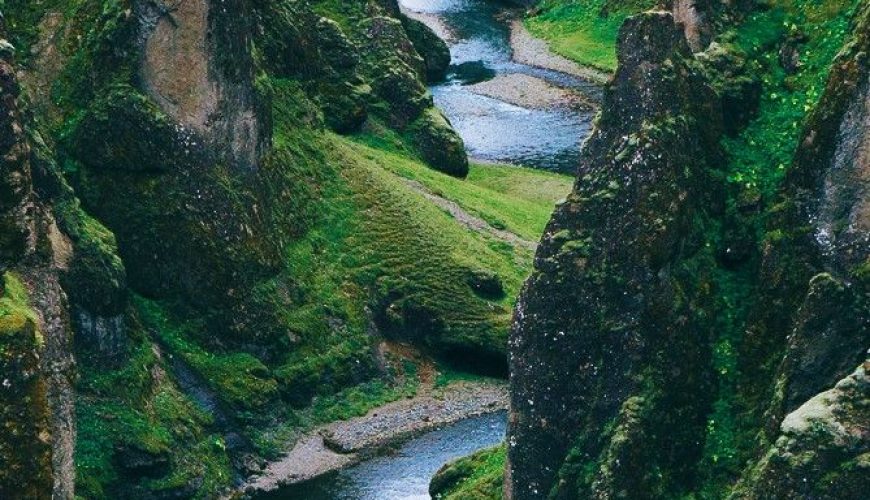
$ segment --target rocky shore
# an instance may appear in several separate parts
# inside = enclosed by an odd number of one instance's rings
[[[604,84],[611,78],[610,74],[591,68],[582,66],[570,60],[551,51],[549,47],[545,41],[535,37],[526,29],[521,20],[516,19],[511,22],[511,30],[510,43],[514,61],[531,66],[566,73],[597,84]]]
[[[507,409],[507,384],[491,382],[459,382],[442,389],[421,388],[421,394],[413,398],[394,402],[375,409],[364,416],[327,425],[301,437],[283,458],[269,465],[262,475],[252,478],[243,489],[248,494],[276,489],[283,485],[303,482],[357,463],[415,436],[468,418]]]
[[[577,91],[556,86],[543,79],[519,73],[498,75],[490,80],[475,84],[469,87],[472,92],[504,101],[521,107],[537,109],[550,108],[568,108],[583,111],[589,111],[594,107],[587,96]]]

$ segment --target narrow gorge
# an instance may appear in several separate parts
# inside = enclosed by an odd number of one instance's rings
[[[227,498],[278,499],[861,499],[870,484],[870,1],[853,0],[0,0],[0,499],[110,499]]]

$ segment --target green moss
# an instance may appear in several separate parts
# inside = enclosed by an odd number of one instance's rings
[[[193,340],[190,331],[203,326],[194,321],[178,321],[157,303],[137,297],[135,303],[145,326],[153,331],[171,350],[173,354],[180,356],[203,377],[221,399],[233,408],[243,411],[257,410],[273,402],[277,396],[277,382],[273,379],[269,370],[260,360],[250,354],[242,352],[217,353],[208,351],[200,346]]]
[[[229,485],[232,478],[232,471],[222,438],[208,430],[213,423],[212,416],[202,410],[177,388],[172,372],[165,366],[156,349],[146,337],[139,336],[128,361],[116,369],[108,369],[85,358],[80,361],[81,376],[77,388],[77,423],[78,437],[76,449],[77,493],[86,498],[113,498],[128,495],[137,487],[156,492],[191,491],[198,498],[207,498]],[[123,457],[127,452],[151,460],[152,464],[132,463],[140,469],[127,469]]]
[[[382,164],[386,168],[404,178],[419,182],[438,195],[458,203],[467,211],[514,233],[530,241],[536,241],[540,237],[556,203],[570,192],[574,179],[570,176],[514,166],[485,164],[473,164],[465,181],[420,168],[399,145],[389,144],[379,137],[361,136],[356,139],[376,149],[384,150]]]
[[[12,497],[19,496],[36,498],[45,496],[52,488],[51,446],[46,437],[49,433],[49,413],[45,380],[40,369],[40,357],[43,340],[38,328],[37,315],[29,304],[28,293],[20,277],[10,271],[0,276],[0,371],[3,375],[3,389],[0,393],[0,427],[3,431],[0,435],[0,460],[3,464],[0,474],[0,497]]]
[[[443,363],[438,365],[437,370],[437,374],[435,380],[435,388],[443,388],[458,382],[469,382],[494,381],[494,379],[480,375],[480,374],[467,371],[453,366],[448,363]]]
[[[824,89],[831,63],[844,42],[855,1],[842,2],[833,0],[822,2],[799,0],[773,0],[769,9],[754,12],[734,32],[723,35],[726,40],[732,39],[756,65],[763,88],[757,117],[736,138],[725,138],[723,144],[730,158],[728,169],[728,182],[749,189],[759,189],[765,200],[771,200],[790,165],[807,116],[817,103]],[[809,40],[800,47],[800,67],[794,75],[788,75],[781,66],[776,48],[790,34],[804,33]]]
[[[786,227],[765,231],[769,220],[777,218],[784,207],[773,204],[780,192],[807,117],[817,104],[825,85],[831,63],[844,41],[855,2],[780,0],[771,2],[768,9],[753,11],[734,32],[722,34],[721,41],[738,45],[748,58],[762,84],[762,94],[756,117],[735,136],[722,139],[729,159],[724,169],[728,211],[723,224],[711,228],[707,239],[713,248],[747,245],[749,254],[738,269],[727,269],[720,264],[713,271],[718,313],[712,363],[718,382],[718,392],[707,421],[705,449],[701,467],[702,484],[696,498],[722,498],[757,448],[764,403],[749,399],[753,390],[746,386],[746,368],[751,367],[756,378],[770,379],[781,358],[781,352],[751,352],[744,347],[749,315],[758,296],[757,277],[761,244],[784,245],[806,229]],[[800,65],[794,74],[787,75],[780,64],[778,50],[787,37],[800,33],[807,35],[806,43],[800,45]],[[755,199],[762,209],[746,211],[746,199]],[[755,380],[753,384],[764,385],[764,381]]]
[[[38,324],[37,316],[29,304],[29,294],[18,276],[10,272],[5,272],[2,277],[2,295],[0,295],[0,337],[21,335],[28,323],[34,325]],[[42,335],[38,329],[34,328],[32,339],[27,341],[33,343],[28,347],[36,349],[40,348],[44,342]]]

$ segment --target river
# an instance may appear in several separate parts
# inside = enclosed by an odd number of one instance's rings
[[[505,439],[506,417],[505,411],[464,420],[450,426],[422,435],[407,442],[393,453],[378,457],[302,484],[284,487],[274,492],[256,495],[258,500],[406,500],[429,499],[428,486],[431,478],[443,464],[481,449],[497,445]]]
[[[478,160],[516,164],[572,174],[578,162],[581,143],[591,129],[592,113],[567,106],[525,107],[475,93],[471,85],[500,75],[521,74],[541,79],[556,87],[582,90],[594,96],[598,88],[574,76],[517,63],[511,60],[510,29],[504,8],[482,0],[400,0],[403,9],[428,16],[448,31],[452,60],[446,81],[430,88],[436,105],[444,112],[463,139],[470,157]],[[506,413],[500,412],[468,419],[410,440],[393,452],[302,484],[287,486],[273,492],[256,495],[257,500],[397,500],[428,499],[428,483],[439,467],[452,460],[500,443],[505,437]]]
[[[500,75],[520,74],[539,78],[557,87],[579,89],[589,94],[599,93],[597,87],[578,77],[514,62],[511,57],[510,26],[504,7],[484,0],[399,0],[403,9],[435,20],[450,36],[451,64],[446,82],[430,87],[435,103],[445,114],[464,140],[470,157],[479,160],[516,164],[573,174],[578,163],[581,142],[589,133],[593,116],[592,111],[580,112],[567,106],[540,108],[524,107],[473,92],[469,84]]]

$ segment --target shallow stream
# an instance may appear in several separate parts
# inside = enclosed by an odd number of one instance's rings
[[[258,495],[256,500],[418,500],[429,499],[428,485],[431,478],[443,464],[460,457],[468,455],[477,450],[497,445],[505,439],[506,417],[505,411],[464,420],[450,426],[424,434],[407,442],[394,452],[361,463],[333,474],[329,474],[303,484],[286,487],[271,493]]]
[[[449,35],[448,42],[451,52],[451,64],[446,82],[430,87],[435,103],[445,114],[464,140],[470,157],[480,160],[510,163],[572,174],[577,166],[581,143],[589,133],[593,116],[591,112],[580,112],[567,106],[542,109],[527,108],[475,93],[470,90],[470,85],[495,76],[515,73],[537,77],[559,87],[580,89],[591,95],[600,91],[596,86],[571,75],[517,63],[511,60],[509,16],[503,7],[484,0],[399,0],[403,9],[434,19]]]
[[[561,88],[578,88],[592,94],[599,90],[593,85],[570,75],[516,63],[511,60],[509,21],[504,9],[482,0],[399,0],[404,9],[430,16],[449,32],[452,61],[446,82],[430,87],[436,104],[443,111],[464,140],[470,156],[479,160],[510,163],[572,174],[577,165],[581,143],[589,133],[592,117],[591,112],[580,112],[567,106],[542,109],[527,108],[471,92],[470,85],[496,76],[517,73],[537,77]],[[506,414],[502,412],[468,419],[410,440],[394,452],[300,485],[289,486],[269,494],[257,495],[257,499],[354,500],[397,500],[428,499],[428,484],[435,472],[447,462],[502,442],[505,436]]]

